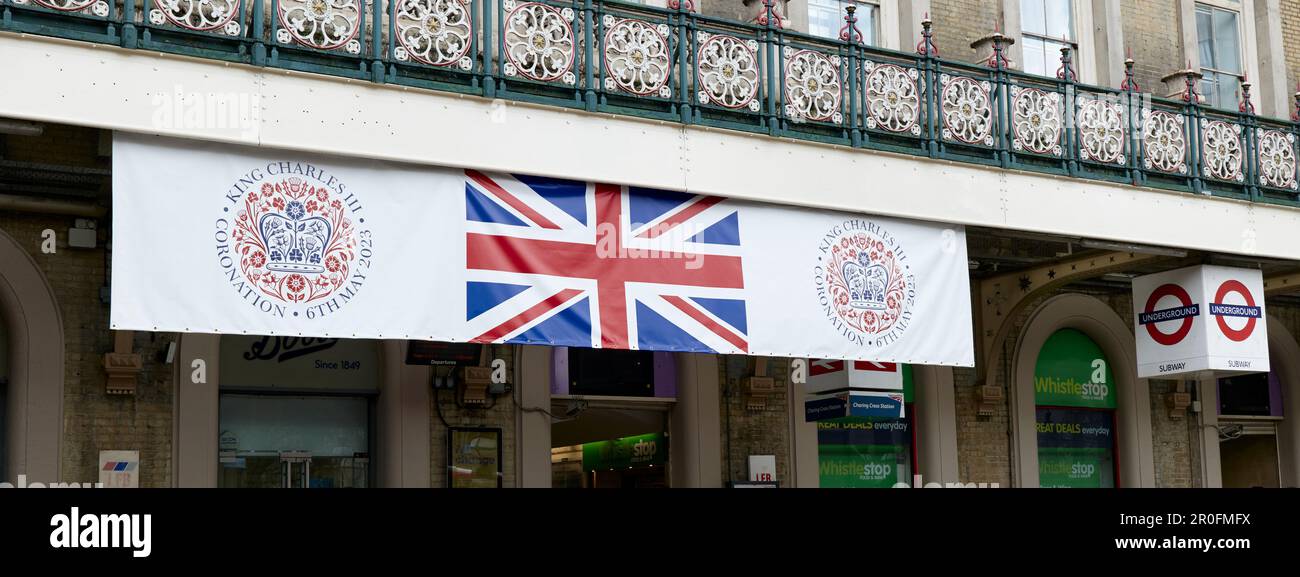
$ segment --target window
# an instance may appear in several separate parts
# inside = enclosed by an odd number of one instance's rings
[[[1207,105],[1220,108],[1236,108],[1238,100],[1239,80],[1242,68],[1239,16],[1237,12],[1199,3],[1196,7],[1196,20],[1200,66],[1204,76],[1201,82],[1201,91]]]
[[[373,399],[380,381],[380,349],[378,341],[368,340],[228,335],[220,339],[221,393],[218,408],[218,487],[371,487],[373,469],[371,461]]]
[[[219,401],[220,459],[219,487],[265,488],[364,488],[370,485],[370,432],[372,428],[370,401],[365,397],[322,395],[304,396],[247,394],[222,394]]]
[[[913,372],[910,365],[902,365],[902,372],[905,413],[902,418],[869,419],[858,417],[847,417],[817,421],[819,486],[823,488],[891,488],[900,483],[911,485],[916,481],[913,474],[917,472]]]
[[[1072,46],[1075,39],[1073,13],[1071,0],[1021,0],[1021,19],[1024,62],[1023,70],[1028,73],[1045,76],[1054,76],[1060,65],[1061,47]]]
[[[857,28],[862,33],[864,44],[873,46],[878,45],[878,30],[879,6],[873,3],[858,2],[841,0],[809,0],[809,34],[816,36],[837,39],[845,24],[846,6],[856,5]]]
[[[1117,486],[1115,413],[1116,397],[1113,375],[1104,354],[1098,345],[1082,332],[1074,329],[1061,329],[1050,336],[1044,344],[1037,359],[1034,376],[1035,416],[1038,451],[1039,483],[1040,487],[1074,487],[1109,488]]]
[[[578,348],[568,348],[568,373],[569,383],[568,394],[579,395],[654,397],[654,353],[648,351]]]
[[[1277,373],[1256,373],[1222,378],[1217,380],[1219,407],[1219,415],[1224,416],[1273,417],[1279,418],[1283,416],[1281,397],[1281,386]]]
[[[819,484],[821,488],[891,488],[901,483],[910,486],[914,483],[913,473],[915,466],[913,407],[910,403],[905,405],[905,417],[897,419],[869,419],[853,417],[817,421]]]

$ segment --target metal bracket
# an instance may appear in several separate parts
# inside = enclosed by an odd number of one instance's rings
[[[141,354],[133,352],[133,331],[115,331],[114,338],[115,345],[113,352],[104,353],[103,364],[107,378],[106,393],[110,395],[133,395],[136,391],[136,379],[143,367],[143,360]]]
[[[1069,283],[1099,276],[1140,263],[1168,257],[1134,252],[1110,252],[1083,257],[1072,258],[1026,270],[1017,271],[988,278],[979,282],[979,330],[980,358],[984,361],[979,371],[979,383],[987,384],[991,366],[995,366],[998,346],[1010,334],[1015,316],[1032,301],[1053,290]]]
[[[1294,291],[1300,291],[1300,273],[1293,273],[1291,274],[1265,278],[1263,281],[1264,291],[1266,296],[1271,295],[1282,294]]]

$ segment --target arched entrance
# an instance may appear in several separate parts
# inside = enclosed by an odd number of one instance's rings
[[[7,440],[8,436],[6,423],[7,403],[7,390],[9,379],[9,350],[6,325],[0,318],[0,482],[8,478],[7,473]]]
[[[1300,487],[1300,346],[1293,335],[1277,319],[1269,318],[1270,365],[1273,371],[1277,373],[1282,388],[1283,420],[1278,426],[1278,442],[1280,458],[1280,482],[1283,487]]]
[[[4,480],[12,481],[24,474],[30,482],[60,482],[63,413],[64,338],[62,320],[51,288],[32,257],[7,233],[0,231],[0,322],[4,323],[7,345],[0,353],[6,355],[7,377],[3,441],[5,445]]]
[[[1120,475],[1126,487],[1154,487],[1155,481],[1149,391],[1146,379],[1139,379],[1136,373],[1135,340],[1126,323],[1103,301],[1085,294],[1062,294],[1045,300],[1032,315],[1022,331],[1016,349],[1012,376],[1013,412],[1011,420],[1015,437],[1015,476],[1017,487],[1039,487],[1039,454],[1034,379],[1040,353],[1050,337],[1063,329],[1075,329],[1093,341],[1107,360],[1113,373],[1115,392],[1114,417]]]

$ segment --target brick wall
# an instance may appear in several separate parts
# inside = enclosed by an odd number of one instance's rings
[[[971,43],[994,32],[996,28],[1000,26],[1001,2],[997,0],[931,0],[931,16],[933,23],[934,41],[942,57],[967,62],[975,62],[977,58],[976,52],[970,47]]]
[[[758,13],[758,6],[762,5],[760,0],[755,0],[748,6],[741,0],[696,0],[697,11],[702,15],[739,21],[749,21],[753,15]]]
[[[1183,57],[1178,0],[1124,0],[1121,6],[1124,40],[1135,62],[1136,79],[1143,90],[1163,97],[1165,90],[1160,78],[1177,70],[1184,69],[1187,64]]]
[[[959,480],[963,482],[986,483],[997,483],[1002,487],[1011,487],[1011,461],[1009,408],[1006,403],[997,404],[992,415],[980,417],[977,413],[978,400],[975,369],[954,368],[954,392]]]
[[[722,467],[723,482],[748,480],[748,456],[753,455],[776,455],[777,480],[789,484],[791,467],[790,450],[793,441],[790,437],[790,417],[788,401],[789,381],[789,358],[753,358],[733,355],[719,357],[719,379],[722,397],[720,407]],[[742,379],[753,374],[753,362],[767,362],[767,376],[774,378],[776,392],[767,398],[766,408],[761,410],[747,409]]]
[[[1287,87],[1295,87],[1300,80],[1300,2],[1293,0],[1281,0],[1280,4],[1281,14],[1281,23],[1288,80]],[[1292,88],[1288,93],[1294,92]]]
[[[136,333],[134,350],[142,355],[145,368],[137,378],[135,395],[106,395],[106,379],[102,366],[104,353],[113,349],[113,335],[108,329],[109,305],[101,300],[100,289],[108,285],[108,219],[100,219],[97,249],[70,248],[67,244],[67,230],[74,226],[75,217],[8,212],[0,215],[0,227],[28,251],[49,283],[62,316],[65,342],[63,477],[64,482],[97,482],[98,455],[101,450],[139,450],[141,454],[140,483],[145,488],[171,485],[172,392],[172,367],[161,363],[161,354],[175,335],[156,333]],[[7,137],[2,152],[6,160],[80,167],[107,168],[109,159],[99,156],[100,135],[98,130],[49,124],[41,137]],[[58,244],[54,255],[41,252],[42,232],[47,229],[55,231]]]
[[[501,429],[502,487],[514,487],[516,483],[515,467],[516,407],[513,394],[497,397],[496,404],[488,408],[475,408],[457,405],[454,389],[434,389],[430,403],[431,418],[430,445],[431,487],[447,487],[448,450],[447,443],[448,427],[489,427]],[[512,386],[517,386],[514,377],[514,347],[510,345],[493,345],[491,354],[493,359],[503,359],[506,363],[506,370]]]
[[[1149,380],[1153,454],[1157,487],[1176,487],[1183,488],[1192,487],[1198,480],[1199,465],[1194,466],[1192,457],[1193,447],[1192,437],[1195,433],[1196,423],[1196,415],[1186,410],[1181,411],[1181,418],[1173,418],[1166,402],[1167,394],[1175,391],[1178,385],[1177,381],[1163,380]]]

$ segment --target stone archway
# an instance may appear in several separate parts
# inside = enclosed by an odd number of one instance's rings
[[[1279,459],[1280,486],[1293,487],[1300,486],[1300,345],[1279,319],[1269,316],[1267,321],[1270,363],[1271,371],[1276,372],[1282,387],[1283,420],[1278,423],[1277,436]]]
[[[0,231],[0,322],[4,322],[9,342],[8,350],[0,354],[8,354],[10,374],[6,403],[6,481],[13,481],[19,475],[25,475],[29,482],[61,482],[61,461],[63,416],[64,346],[63,321],[50,285],[32,257],[7,233]]]
[[[1116,413],[1119,447],[1118,464],[1124,487],[1155,487],[1155,478],[1149,390],[1147,380],[1137,377],[1135,340],[1126,323],[1105,302],[1088,295],[1069,293],[1049,298],[1040,305],[1026,324],[1017,343],[1012,376],[1013,412],[1011,417],[1016,449],[1014,472],[1018,487],[1038,487],[1038,460],[1033,379],[1039,353],[1047,339],[1058,330],[1070,328],[1083,332],[1099,346],[1109,360],[1116,382]]]

